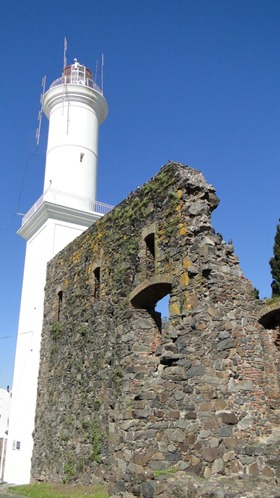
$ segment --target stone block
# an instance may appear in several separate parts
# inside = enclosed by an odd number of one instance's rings
[[[227,452],[223,454],[223,461],[226,463],[234,459],[236,454],[235,453],[234,451],[229,451],[231,452]]]
[[[208,447],[210,448],[203,448],[202,451],[202,456],[205,461],[212,463],[218,457],[219,453],[219,449],[217,448],[212,448]]]
[[[209,416],[203,420],[203,428],[206,430],[211,430],[219,428],[221,424],[217,416],[215,415],[211,415]]]
[[[214,400],[214,404],[217,411],[220,411],[226,408],[227,404],[227,402],[223,399],[216,399],[218,400]]]
[[[275,478],[275,470],[270,467],[267,465],[265,465],[262,470],[262,474],[266,477],[271,478]]]
[[[146,481],[148,482],[144,482],[141,487],[142,493],[143,498],[152,498],[156,495],[155,494],[156,483],[151,481]]]
[[[172,380],[181,381],[185,380],[187,378],[187,374],[186,369],[180,366],[170,366],[164,368],[161,375],[163,379],[168,379]]]
[[[235,348],[237,344],[237,340],[231,337],[230,338],[224,339],[220,341],[217,345],[217,347],[218,351],[223,350],[232,349],[230,348]]]
[[[196,365],[192,367],[186,372],[186,377],[184,378],[188,379],[196,377],[200,377],[205,374],[205,372],[206,370],[204,365]]]
[[[258,476],[260,472],[259,467],[257,462],[256,462],[252,463],[252,464],[248,466],[248,473],[249,475],[254,477]]]
[[[251,416],[250,414],[244,417],[238,422],[237,427],[238,429],[242,431],[242,430],[246,430],[250,428],[253,424],[253,421]]]
[[[132,413],[132,417],[137,418],[135,419],[146,418],[148,417],[150,413],[148,409],[135,409],[137,410],[132,410],[131,415]]]
[[[238,419],[234,413],[232,412],[218,412],[219,417],[222,419],[223,423],[231,425],[233,425],[237,424],[238,420]]]
[[[224,463],[222,459],[221,458],[217,458],[214,462],[211,469],[212,475],[217,474],[223,471],[224,467]]]
[[[209,440],[209,443],[210,447],[215,448],[217,448],[218,447],[220,443],[220,439],[215,437],[211,437]]]
[[[201,412],[211,412],[213,405],[214,404],[211,401],[203,403],[198,406],[198,411]]]
[[[209,438],[210,434],[211,436],[211,431],[209,430],[201,430],[199,433],[199,437],[200,439],[204,439]]]
[[[238,390],[245,391],[252,391],[256,388],[255,387],[252,381],[248,380],[246,380],[238,382],[237,386]]]
[[[219,428],[217,431],[217,436],[220,437],[226,438],[227,437],[231,437],[233,432],[232,426],[230,425],[224,425],[224,426]]]

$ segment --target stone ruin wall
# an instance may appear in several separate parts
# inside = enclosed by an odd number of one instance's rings
[[[212,186],[207,183],[200,172],[180,164],[170,163],[161,169],[159,173],[68,246],[49,263],[45,297],[45,306],[32,471],[33,480],[71,481],[90,482],[106,479],[110,481],[110,494],[116,496],[169,496],[159,475],[196,475],[206,478],[217,475],[232,476],[260,476],[265,479],[280,478],[278,447],[273,436],[279,422],[275,398],[280,394],[277,369],[270,367],[277,350],[273,341],[268,342],[269,333],[258,323],[257,308],[250,282],[243,277],[232,245],[224,242],[211,226],[211,213],[219,201]],[[155,308],[156,302],[166,294],[170,295],[168,324],[163,323]]]

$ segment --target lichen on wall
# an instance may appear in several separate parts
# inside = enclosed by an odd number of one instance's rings
[[[213,187],[207,183],[200,172],[181,164],[169,163],[155,176],[69,245],[49,263],[45,296],[45,305],[32,469],[33,480],[44,480],[89,482],[105,479],[110,481],[110,493],[119,496],[142,496],[148,484],[153,491],[152,497],[160,494],[157,478],[161,473],[172,474],[177,472],[209,478],[216,475],[250,475],[276,479],[280,472],[270,415],[271,405],[266,383],[268,370],[263,349],[264,330],[257,320],[256,304],[250,282],[243,277],[233,246],[225,242],[211,225],[211,213],[219,201]],[[169,295],[169,321],[165,324],[155,309],[157,301]]]

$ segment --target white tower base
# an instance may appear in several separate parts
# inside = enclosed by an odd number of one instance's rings
[[[8,441],[4,477],[4,481],[15,484],[26,484],[30,482],[31,461],[33,446],[33,440],[32,435],[34,427],[37,393],[37,385],[40,360],[40,347],[43,316],[44,292],[47,262],[92,224],[103,215],[97,212],[82,211],[43,200],[41,204],[37,202],[26,215],[22,226],[18,232],[27,242],[20,313],[16,354]],[[102,211],[108,211],[110,206],[96,202],[96,208]],[[43,197],[50,198],[50,192]]]

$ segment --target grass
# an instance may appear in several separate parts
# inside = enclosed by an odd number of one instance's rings
[[[280,296],[275,296],[271,298],[265,298],[264,300],[264,304],[270,305],[274,304],[278,302],[280,303]]]
[[[100,458],[101,444],[105,437],[105,435],[104,434],[100,432],[99,422],[95,419],[93,424],[92,433],[92,449],[91,460],[97,462],[95,463],[100,463]]]
[[[87,486],[83,485],[58,484],[40,483],[36,483],[34,484],[24,485],[12,487],[8,487],[8,491],[12,496],[16,496],[32,498],[86,498],[108,498],[107,487],[102,485],[91,485]]]
[[[168,467],[170,468],[155,470],[153,474],[154,474],[154,478],[157,478],[163,475],[167,475],[174,474],[179,471],[178,470],[178,469],[174,467]]]

